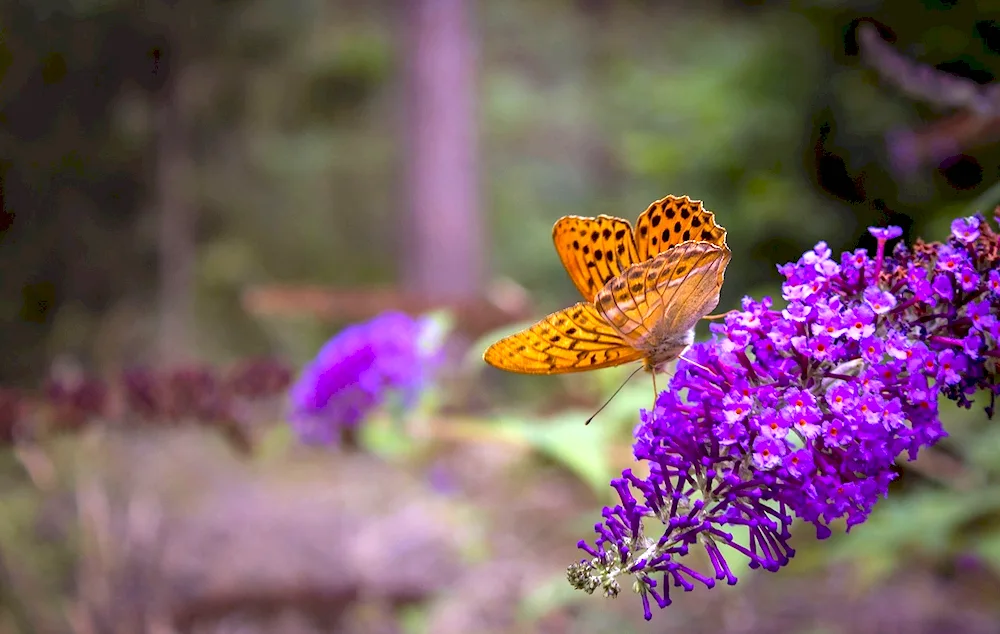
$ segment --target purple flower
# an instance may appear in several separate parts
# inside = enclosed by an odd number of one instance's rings
[[[968,306],[968,316],[971,321],[972,328],[983,333],[990,333],[997,321],[995,314],[996,310],[996,305],[991,303],[988,299],[972,302]]]
[[[869,227],[868,232],[877,239],[881,241],[888,241],[900,237],[903,232],[902,228],[897,226],[889,226],[884,228],[874,227]]]
[[[989,272],[989,277],[987,283],[987,287],[992,294],[996,297],[1000,297],[1000,271],[994,269]]]
[[[736,393],[727,395],[723,401],[725,408],[725,418],[727,423],[734,423],[743,420],[750,412],[752,408],[752,401],[747,397]]]
[[[950,349],[946,349],[941,354],[937,362],[939,369],[938,380],[948,385],[956,385],[962,380],[962,373],[965,369],[967,364],[965,355],[962,353],[957,353]]]
[[[971,266],[965,265],[961,267],[956,276],[958,286],[965,292],[973,292],[981,284],[980,275]]]
[[[866,289],[863,294],[865,303],[878,315],[882,315],[896,306],[896,298],[890,293],[873,286]]]
[[[759,470],[768,471],[780,464],[782,455],[785,453],[785,445],[774,438],[765,435],[761,435],[754,441],[752,461]]]
[[[962,341],[963,350],[971,359],[980,359],[980,352],[983,346],[983,341],[982,337],[970,332]]]
[[[952,273],[957,272],[966,259],[966,254],[964,249],[951,247],[950,245],[942,245],[938,251],[937,266],[938,269],[947,273]]]
[[[855,341],[859,341],[874,334],[876,313],[865,304],[860,304],[848,313],[846,322],[848,326],[847,336]]]
[[[973,216],[965,218],[957,218],[951,224],[951,234],[955,239],[964,244],[968,244],[974,242],[979,238],[980,234],[979,226],[980,226],[981,217],[977,216]]]
[[[951,302],[954,298],[952,278],[944,274],[938,274],[932,283],[932,288],[934,292],[939,298],[943,299],[947,302]]]
[[[786,438],[790,425],[790,421],[773,409],[769,408],[760,415],[761,420],[760,429],[761,437],[765,437],[777,440],[782,440]],[[808,427],[808,421],[804,413],[798,421],[802,427]]]
[[[849,529],[865,521],[896,475],[894,463],[903,453],[912,461],[922,447],[930,446],[946,435],[937,414],[940,395],[968,408],[977,389],[1000,394],[997,373],[1000,302],[996,236],[986,222],[963,222],[953,224],[953,235],[947,244],[925,244],[911,251],[903,244],[886,253],[885,241],[901,236],[900,228],[869,229],[879,242],[874,258],[862,251],[833,258],[824,242],[778,270],[786,279],[781,292],[789,304],[780,312],[772,309],[769,297],[758,303],[748,298],[721,323],[712,323],[714,341],[691,346],[679,361],[669,389],[659,395],[652,411],[641,411],[632,453],[648,466],[648,477],[640,478],[628,470],[613,482],[621,503],[605,509],[593,542],[578,544],[591,557],[569,567],[568,579],[576,588],[618,595],[618,577],[629,574],[649,620],[653,603],[662,608],[671,603],[670,586],[688,589],[738,581],[726,557],[747,558],[751,568],[778,571],[795,554],[788,544],[793,517],[812,524],[821,540],[831,534],[830,524],[843,520]],[[706,576],[686,564],[695,547],[704,549],[714,573]],[[735,531],[749,532],[749,547],[732,537]]]
[[[308,444],[328,444],[338,442],[340,430],[356,426],[374,410],[384,404],[391,394],[399,394],[405,407],[411,405],[428,381],[437,361],[436,351],[428,348],[424,341],[431,322],[412,318],[402,313],[390,312],[381,315],[367,322],[350,326],[339,333],[324,345],[312,362],[307,365],[290,391],[291,408],[290,421],[300,439]]]

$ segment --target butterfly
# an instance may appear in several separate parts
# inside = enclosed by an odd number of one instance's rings
[[[497,368],[516,373],[550,375],[613,367],[641,360],[645,369],[655,375],[693,344],[695,324],[716,308],[731,252],[726,244],[726,230],[715,223],[714,214],[704,208],[702,202],[684,197],[668,196],[651,204],[639,217],[634,230],[627,220],[605,215],[595,217],[565,216],[553,226],[553,239],[558,254],[571,279],[586,300],[553,313],[524,330],[495,342],[483,353],[484,362]]]

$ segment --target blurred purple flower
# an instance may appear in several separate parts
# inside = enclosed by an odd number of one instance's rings
[[[813,524],[820,540],[831,535],[830,523],[844,518],[848,529],[865,521],[896,475],[892,464],[903,451],[913,460],[921,447],[932,445],[946,435],[937,414],[939,394],[970,408],[970,395],[982,388],[991,393],[990,417],[998,388],[997,369],[1000,302],[990,283],[997,278],[997,236],[980,216],[956,224],[948,245],[919,244],[911,251],[901,244],[887,257],[884,243],[902,234],[897,227],[870,230],[879,241],[875,258],[845,252],[837,262],[823,243],[796,262],[778,268],[786,277],[782,295],[790,300],[785,311],[773,311],[770,297],[758,302],[745,297],[742,308],[712,326],[716,341],[693,346],[679,363],[669,390],[660,394],[652,412],[642,410],[634,447],[635,459],[648,463],[649,475],[641,479],[628,470],[611,483],[621,503],[604,509],[594,544],[578,543],[592,558],[570,566],[567,577],[576,588],[618,595],[618,575],[631,574],[648,620],[652,616],[650,598],[661,608],[670,604],[669,585],[691,590],[697,583],[709,588],[722,580],[731,585],[738,582],[725,553],[746,557],[751,569],[779,570],[795,554],[788,541],[793,517]],[[705,550],[714,572],[706,576],[684,563],[690,548],[697,544]],[[975,287],[967,290],[954,282],[960,271],[975,271]],[[662,522],[662,533],[649,535],[643,522],[651,517]]]
[[[432,323],[429,319],[414,319],[402,313],[390,312],[381,315],[367,322],[350,326],[339,333],[324,345],[312,362],[306,366],[290,391],[291,407],[291,424],[301,440],[309,444],[330,444],[339,441],[341,429],[356,427],[374,410],[384,403],[388,395],[394,393],[400,396],[404,407],[410,407],[428,383],[439,358],[438,350],[425,342]]]
[[[53,409],[57,427],[64,429],[78,429],[89,423],[106,415],[109,398],[109,389],[104,381],[93,377],[78,377],[72,380],[49,379],[44,385],[43,392],[46,401]]]

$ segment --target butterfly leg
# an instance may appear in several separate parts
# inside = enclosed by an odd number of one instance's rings
[[[708,320],[715,320],[724,318],[730,314],[736,313],[740,312],[735,310],[731,310],[726,312],[715,315],[709,315],[702,318]]]
[[[656,382],[656,372],[652,372],[652,377],[654,393],[654,400],[659,393]],[[664,369],[663,373],[667,375],[668,379],[672,379],[674,375]]]

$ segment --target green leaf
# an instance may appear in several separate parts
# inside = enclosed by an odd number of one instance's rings
[[[971,551],[982,558],[986,564],[990,566],[997,574],[1000,574],[1000,531],[997,531],[984,538],[977,541]]]
[[[518,617],[520,621],[527,623],[534,623],[548,614],[559,609],[581,601],[584,596],[580,591],[573,589],[567,581],[565,572],[561,572],[557,575],[553,575],[551,579],[535,584],[532,590],[522,601],[518,610]]]
[[[278,462],[284,458],[296,441],[291,425],[284,421],[280,423],[269,425],[259,439],[255,448],[253,460],[261,464],[266,464]]]
[[[907,556],[914,550],[937,554],[947,554],[956,545],[961,529],[990,509],[1000,508],[1000,486],[971,495],[967,492],[953,491],[929,491],[915,492],[905,496],[897,496],[881,502],[868,520],[862,525],[855,527],[849,535],[842,536],[831,546],[830,555],[836,559],[851,559],[864,565],[868,576],[878,576],[890,573],[905,562]]]
[[[414,441],[408,436],[404,425],[399,418],[385,414],[373,415],[359,427],[358,435],[361,445],[373,453],[385,457],[391,457],[405,455],[411,452],[415,446]]]
[[[995,474],[1000,473],[1000,461],[998,457],[1000,453],[1000,426],[992,425],[987,428],[978,431],[968,437],[967,442],[962,443],[969,465],[981,470],[983,474]]]
[[[569,410],[559,415],[539,421],[527,421],[516,418],[503,418],[498,423],[499,429],[512,434],[526,442],[529,446],[566,467],[590,487],[599,496],[606,495],[610,479],[616,475],[610,465],[608,449],[612,442],[610,426],[584,425],[590,413],[577,410]]]

